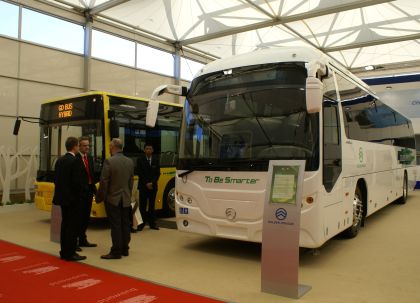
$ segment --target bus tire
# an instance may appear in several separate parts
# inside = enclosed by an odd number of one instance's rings
[[[365,204],[363,199],[363,195],[362,191],[359,186],[357,186],[355,192],[353,202],[353,220],[352,224],[349,228],[344,231],[344,236],[347,238],[353,238],[357,236],[362,226],[364,218],[365,212],[364,208]]]
[[[167,184],[167,185],[164,192],[163,199],[163,207],[164,215],[167,217],[174,217],[175,215],[175,184],[174,179]]]
[[[402,192],[403,190],[402,196],[398,199],[396,200],[397,204],[405,204],[407,202],[408,194],[408,178],[406,170],[404,173],[403,185]]]

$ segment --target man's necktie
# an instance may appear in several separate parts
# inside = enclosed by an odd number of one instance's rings
[[[83,160],[85,167],[86,171],[88,176],[89,184],[92,184],[92,179],[90,173],[89,165],[87,157],[87,155],[85,155],[83,156]]]

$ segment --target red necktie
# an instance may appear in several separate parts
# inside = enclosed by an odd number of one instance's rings
[[[83,158],[83,163],[84,161],[86,171],[88,176],[89,184],[92,184],[92,179],[90,173],[89,165],[88,160],[86,155],[84,155]]]

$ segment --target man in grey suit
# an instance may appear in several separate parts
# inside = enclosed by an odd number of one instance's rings
[[[128,256],[129,252],[130,233],[131,199],[131,195],[133,186],[134,164],[131,159],[123,155],[122,150],[122,144],[120,139],[114,138],[110,144],[111,157],[105,160],[101,175],[99,188],[97,193],[96,200],[100,202],[104,201],[107,214],[111,227],[112,246],[109,253],[100,257],[103,259],[121,259],[121,256]]]

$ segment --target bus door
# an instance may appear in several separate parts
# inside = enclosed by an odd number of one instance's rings
[[[324,235],[327,239],[332,235],[336,234],[338,229],[342,229],[343,220],[340,219],[343,215],[344,208],[343,203],[343,195],[342,182],[340,182],[340,176],[342,169],[342,151],[340,125],[340,119],[338,103],[334,101],[324,101],[323,108],[323,164],[322,168],[324,192],[322,201],[324,217]]]

